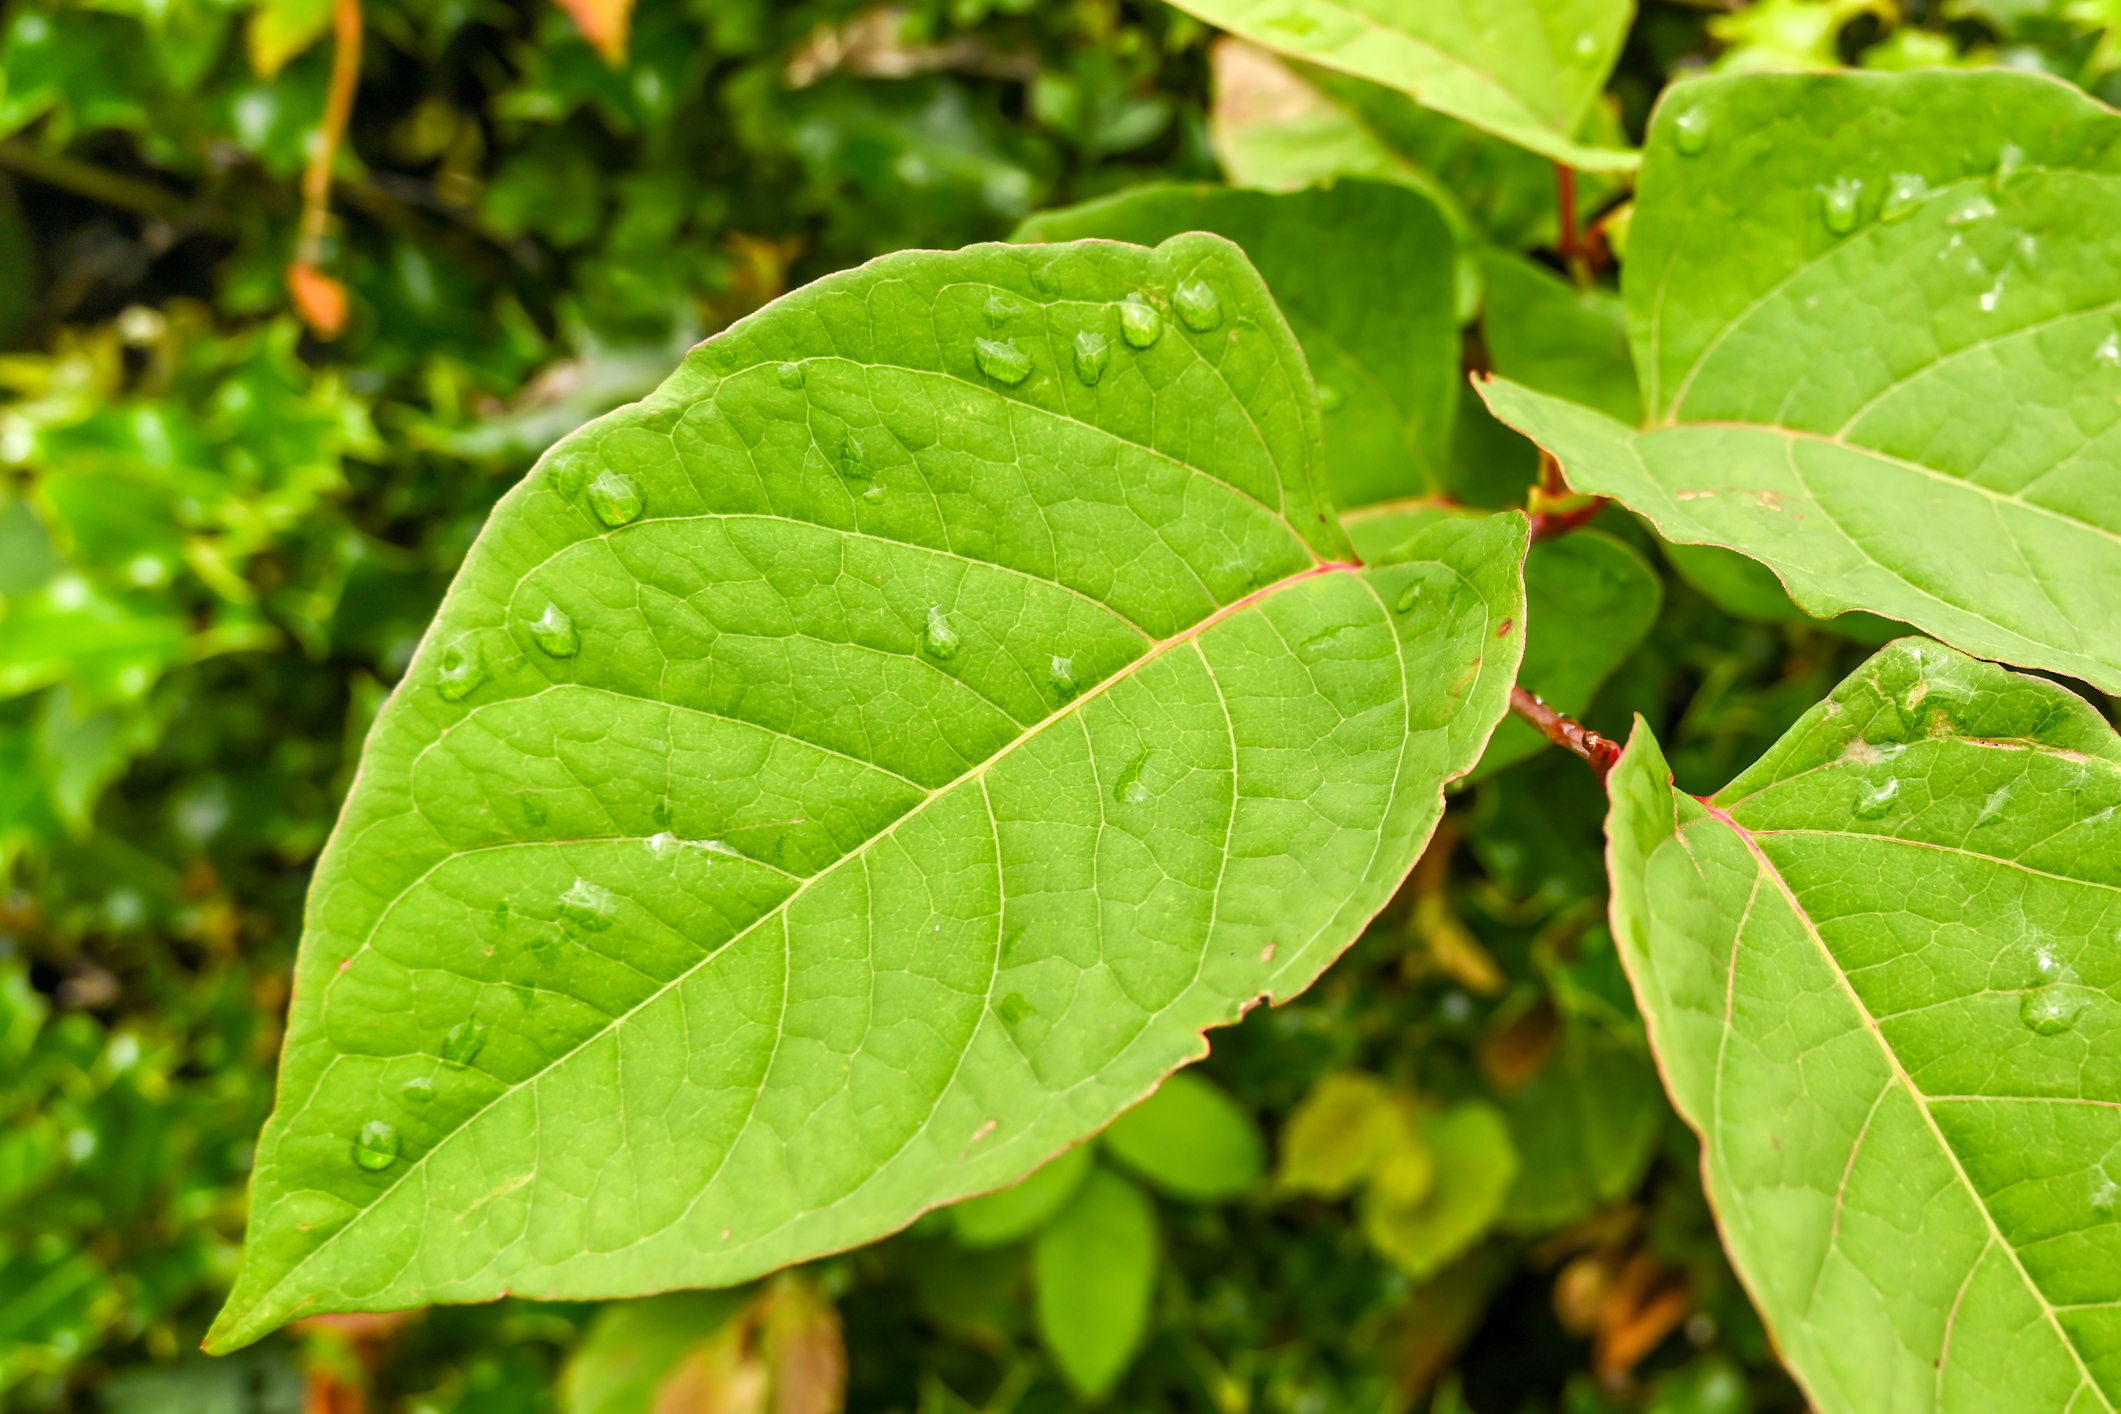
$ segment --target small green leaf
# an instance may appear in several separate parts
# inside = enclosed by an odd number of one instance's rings
[[[963,1201],[950,1209],[958,1241],[973,1248],[995,1246],[1013,1242],[1038,1229],[1073,1197],[1091,1167],[1092,1151],[1089,1145],[1081,1145],[1064,1152],[1012,1187]]]
[[[1391,1191],[1374,1185],[1363,1204],[1362,1216],[1366,1234],[1376,1249],[1416,1280],[1430,1276],[1478,1241],[1497,1221],[1520,1165],[1503,1117],[1491,1104],[1468,1100],[1442,1112],[1426,1111],[1420,1117],[1420,1132],[1434,1161],[1434,1178],[1424,1197],[1412,1202],[1396,1201]]]
[[[1032,1249],[1037,1318],[1040,1337],[1071,1385],[1087,1400],[1099,1400],[1108,1394],[1129,1365],[1145,1334],[1158,1260],[1157,1224],[1153,1205],[1136,1185],[1101,1166],[1093,1170],[1073,1202],[1041,1232]]]
[[[1254,1186],[1266,1169],[1265,1145],[1250,1114],[1222,1089],[1192,1071],[1180,1071],[1166,1078],[1149,1098],[1117,1118],[1104,1134],[1105,1147],[1117,1158],[1166,1193],[1179,1198],[1211,1202],[1237,1197]]]
[[[1570,1045],[1508,1102],[1505,1116],[1522,1165],[1501,1220],[1512,1229],[1535,1232],[1559,1229],[1627,1196],[1639,1183],[1653,1153],[1666,1108],[1653,1066],[1631,1051]]]
[[[1369,1074],[1351,1071],[1329,1074],[1317,1082],[1289,1118],[1282,1131],[1276,1185],[1286,1192],[1340,1199],[1350,1193],[1372,1173],[1387,1139],[1392,1094],[1380,1079]]]
[[[1765,565],[1742,554],[1713,545],[1662,543],[1660,549],[1679,577],[1727,613],[1743,619],[1821,627],[1873,648],[1906,634],[1906,626],[1856,609],[1823,620],[1807,614],[1792,601],[1774,572]]]
[[[1495,371],[1537,390],[1596,408],[1628,424],[1638,420],[1640,403],[1628,340],[1625,308],[1621,298],[1601,288],[1578,288],[1531,260],[1490,248],[1482,251],[1481,262],[1486,293],[1481,329]]]
[[[1388,565],[1356,566],[1325,497],[1320,424],[1302,353],[1258,276],[1228,241],[1196,232],[1151,250],[1108,242],[904,253],[816,281],[698,348],[661,391],[566,438],[495,509],[405,677],[379,715],[342,819],[316,870],[275,1114],[257,1151],[246,1259],[213,1343],[237,1345],[300,1313],[522,1296],[594,1297],[730,1283],[883,1236],[940,1204],[1007,1185],[1103,1127],[1256,1000],[1306,987],[1391,897],[1502,713],[1522,641],[1522,515],[1435,523]],[[396,1161],[371,1171],[348,1156],[368,1123],[395,1127]],[[1031,363],[1014,382],[981,371],[976,341],[1007,342]],[[1080,333],[1104,337],[1110,365],[1090,384],[1072,366]]]
[[[2055,1411],[2112,1408],[2121,1395],[2121,1125],[2121,1074],[2113,1053],[2121,999],[2121,742],[2098,712],[2063,688],[1909,638],[1874,656],[1737,780],[1705,802],[1675,790],[1657,743],[1640,722],[1610,781],[1614,927],[1675,1104],[1704,1140],[1704,1178],[1728,1248],[1789,1364],[1822,1414],[1865,1414],[1916,1398],[1925,1409]]]
[[[570,1355],[561,1375],[559,1394],[562,1414],[653,1414],[657,1387],[691,1348],[712,1336],[743,1309],[755,1292],[746,1287],[726,1290],[680,1292],[606,1305]]]
[[[1433,202],[1402,186],[1348,180],[1329,188],[1282,195],[1195,185],[1147,186],[1026,220],[1012,238],[1021,241],[1058,241],[1097,237],[1151,246],[1187,230],[1212,231],[1237,243],[1261,273],[1305,350],[1325,411],[1328,464],[1337,504],[1350,507],[1442,489],[1460,380],[1449,231]]]
[[[1424,105],[1571,167],[1598,172],[1632,170],[1640,158],[1634,153],[1576,142],[1619,53],[1633,10],[1626,0],[1488,0],[1476,7],[1417,4],[1384,5],[1372,0],[1183,0],[1178,7],[1236,35],[1281,53],[1401,90]]]
[[[2121,270],[2107,257],[2121,212],[2121,116],[2039,75],[1995,71],[1776,76],[1691,81],[1666,91],[1654,118],[1623,279],[1649,427],[1643,430],[1498,380],[1483,389],[1495,412],[1559,457],[1574,490],[1618,497],[1675,542],[1723,545],[1766,563],[1806,613],[1823,619],[1856,608],[1913,624],[1970,652],[2061,672],[2121,691],[2121,460],[2110,432],[2121,387]]]

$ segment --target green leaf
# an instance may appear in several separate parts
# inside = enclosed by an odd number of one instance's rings
[[[1522,1164],[1501,1219],[1510,1228],[1532,1232],[1551,1231],[1573,1223],[1603,1206],[1620,1201],[1636,1188],[1652,1156],[1665,1111],[1655,1070],[1640,1056],[1621,1049],[1571,1046],[1539,1072],[1506,1106],[1509,1130]]]
[[[496,507],[412,665],[384,708],[312,891],[275,1113],[258,1148],[245,1267],[212,1339],[227,1349],[299,1313],[522,1295],[587,1297],[729,1283],[882,1236],[936,1205],[1005,1185],[1106,1125],[1255,1001],[1304,988],[1391,897],[1501,714],[1521,641],[1523,517],[1439,523],[1387,566],[1355,567],[1324,498],[1318,416],[1300,351],[1257,276],[1225,240],[1194,233],[1149,250],[1109,243],[900,254],[815,282],[699,348],[661,391],[572,435]],[[394,1159],[352,1150],[372,1122],[394,1131]],[[1102,341],[1097,381],[1078,379],[1075,351]]]
[[[1368,1073],[1349,1071],[1322,1076],[1290,1116],[1282,1132],[1276,1182],[1286,1192],[1337,1198],[1346,1196],[1370,1175],[1390,1139],[1392,1096],[1382,1081]]]
[[[1074,1201],[1041,1232],[1032,1249],[1037,1321],[1041,1339],[1074,1389],[1089,1401],[1103,1399],[1125,1371],[1145,1334],[1158,1259],[1157,1223],[1152,1202],[1134,1183],[1101,1166],[1093,1171]]]
[[[559,1395],[562,1414],[647,1414],[656,1408],[656,1389],[691,1348],[712,1336],[743,1309],[754,1293],[750,1287],[730,1290],[677,1292],[605,1306],[571,1354],[561,1375]]]
[[[1658,745],[1641,722],[1610,782],[1614,926],[1675,1105],[1703,1137],[1705,1180],[1729,1250],[1787,1361],[1822,1414],[1898,1407],[2077,1411],[2112,1407],[2121,1395],[2121,1236],[2113,1155],[2121,1138],[2121,1075],[2113,1055],[2121,1014],[2121,741],[2094,709],[2064,689],[1910,638],[1875,655],[1736,781],[1705,802],[1675,790]]]
[[[1363,1204],[1364,1229],[1374,1247],[1417,1281],[1429,1277],[1480,1239],[1498,1219],[1520,1166],[1504,1118],[1491,1104],[1469,1100],[1444,1111],[1426,1111],[1420,1116],[1420,1131],[1434,1160],[1433,1179],[1418,1202],[1398,1202],[1384,1187],[1373,1185]]]
[[[1539,391],[1591,406],[1630,424],[1638,420],[1640,406],[1622,299],[1601,288],[1579,289],[1529,259],[1488,248],[1481,257],[1486,296],[1481,330],[1495,371]]]
[[[1092,1148],[1086,1144],[1064,1152],[1013,1186],[956,1204],[950,1210],[959,1242],[972,1247],[996,1246],[1012,1242],[1038,1229],[1074,1196],[1091,1166]]]
[[[270,79],[290,60],[321,38],[331,26],[332,0],[259,0],[250,17],[247,35],[249,52],[253,68],[262,77]]]
[[[1824,628],[1874,648],[1905,634],[1906,626],[1863,611],[1848,611],[1824,620],[1809,616],[1792,601],[1774,572],[1758,561],[1714,545],[1661,543],[1666,560],[1684,581],[1733,617],[1769,622],[1791,623]]]
[[[1598,172],[1631,170],[1640,158],[1633,152],[1584,145],[1576,141],[1617,57],[1633,11],[1627,0],[1488,0],[1476,7],[1391,3],[1386,0],[1182,0],[1178,7],[1234,34],[1281,53],[1401,90],[1428,107],[1574,168]]]
[[[1643,431],[1498,381],[1485,389],[1491,407],[1561,459],[1573,489],[1615,496],[1652,520],[1668,540],[1737,548],[1770,566],[1805,613],[1824,618],[1855,607],[1913,624],[1972,653],[2055,670],[2121,690],[2121,480],[2112,432],[2121,385],[2121,271],[2107,257],[2121,202],[2121,117],[2038,75],[1990,72],[1747,77],[1676,85],[1658,106],[1629,245],[1624,285],[1650,426]]]
[[[1199,185],[1150,186],[1027,219],[1014,234],[1018,241],[1061,241],[1095,237],[1151,246],[1187,230],[1211,231],[1237,243],[1264,277],[1304,349],[1324,405],[1329,474],[1338,504],[1356,506],[1443,489],[1460,378],[1450,234],[1436,206],[1415,191],[1384,183],[1349,181],[1327,188],[1282,195]]]
[[[1586,529],[1533,545],[1526,560],[1527,637],[1518,681],[1563,714],[1576,715],[1586,709],[1604,682],[1636,648],[1657,618],[1664,590],[1656,571],[1632,547],[1602,532]],[[1411,533],[1457,513],[1433,503],[1400,503],[1365,508],[1347,515],[1343,522],[1359,554],[1370,559],[1387,554]],[[1542,734],[1514,716],[1499,726],[1474,775],[1477,779],[1532,755],[1550,745]]]
[[[1250,1114],[1217,1085],[1187,1070],[1169,1076],[1148,1099],[1119,1117],[1105,1132],[1104,1145],[1113,1155],[1164,1192],[1178,1198],[1212,1202],[1238,1197],[1253,1187],[1266,1170],[1265,1144]]]

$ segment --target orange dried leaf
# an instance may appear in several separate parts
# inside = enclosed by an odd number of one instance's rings
[[[286,279],[297,313],[320,338],[335,339],[344,329],[348,312],[348,296],[342,283],[304,262],[296,261],[287,266]]]
[[[609,64],[616,66],[625,61],[632,0],[555,0],[572,17],[583,36]]]

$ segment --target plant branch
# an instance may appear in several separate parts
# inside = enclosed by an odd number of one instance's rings
[[[1579,756],[1594,770],[1602,786],[1622,753],[1622,747],[1572,719],[1557,712],[1521,686],[1513,686],[1510,698],[1511,710],[1532,725],[1551,741]]]
[[[1541,479],[1528,499],[1528,509],[1531,513],[1530,539],[1533,543],[1567,534],[1592,520],[1608,504],[1605,497],[1580,498],[1570,491],[1563,477],[1560,463],[1552,454],[1542,450],[1540,454]],[[1561,505],[1574,500],[1576,505]]]
[[[359,0],[335,0],[333,11],[334,51],[325,111],[302,180],[303,203],[295,255],[286,272],[289,289],[303,318],[320,337],[334,338],[343,330],[348,309],[345,288],[319,269],[330,210],[331,175],[337,149],[348,122],[358,82],[361,56],[362,18]]]
[[[222,228],[227,224],[183,195],[160,186],[114,173],[94,164],[55,153],[41,151],[26,143],[12,141],[0,144],[0,167],[20,176],[79,195],[102,204],[187,228]]]

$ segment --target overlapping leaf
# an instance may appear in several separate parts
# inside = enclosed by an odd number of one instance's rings
[[[900,255],[820,281],[701,347],[659,393],[565,440],[496,510],[376,731],[312,892],[275,1116],[258,1149],[245,1268],[212,1342],[227,1349],[298,1313],[523,1294],[591,1296],[730,1282],[887,1233],[931,1206],[1008,1183],[1113,1118],[1255,999],[1304,987],[1398,887],[1439,814],[1442,782],[1472,766],[1501,712],[1522,641],[1522,517],[1440,523],[1383,567],[1353,565],[1324,493],[1318,411],[1302,355],[1257,275],[1225,240],[1193,233],[1151,250],[1105,242]]]
[[[1301,343],[1321,390],[1327,440],[1327,464],[1336,501],[1346,507],[1443,490],[1459,381],[1459,342],[1454,314],[1452,237],[1435,205],[1416,192],[1391,184],[1349,180],[1326,189],[1274,194],[1200,185],[1152,186],[1033,217],[1017,229],[1016,240],[1059,241],[1096,237],[1151,245],[1188,230],[1212,231],[1237,243],[1260,271]]]
[[[1638,158],[1631,152],[1586,145],[1576,140],[1620,50],[1633,8],[1624,0],[1485,0],[1478,5],[1425,3],[1421,0],[1182,0],[1180,7],[1227,31],[1285,54],[1401,90],[1429,107],[1555,160],[1590,171],[1628,171]]]
[[[2088,704],[2054,685],[1908,638],[1876,655],[1738,780],[1706,802],[1675,791],[1657,744],[1640,724],[1610,782],[1614,926],[1675,1103],[1704,1138],[1707,1182],[1733,1259],[1820,1414],[1865,1414],[1880,1409],[2110,1411],[2121,1399],[2121,870],[2121,739]]]
[[[1806,612],[1823,618],[1856,607],[1914,624],[1969,651],[2121,688],[2121,359],[2121,272],[2110,236],[2121,215],[2121,119],[2082,95],[2034,75],[1989,73],[1755,77],[1695,82],[1672,89],[1657,109],[1624,284],[1649,426],[1644,431],[1498,381],[1487,390],[1493,408],[1559,456],[1575,489],[1616,496],[1654,520],[1669,540],[1726,545],[1767,563]]]

